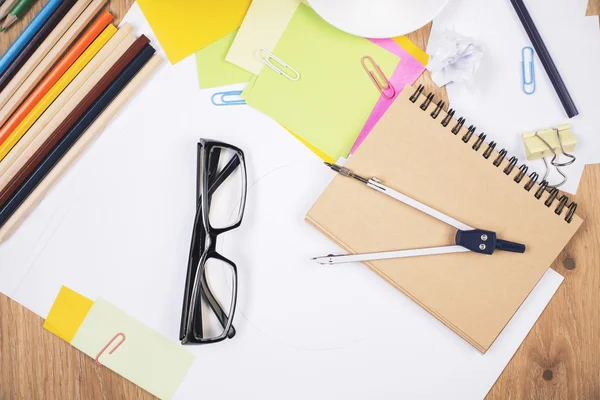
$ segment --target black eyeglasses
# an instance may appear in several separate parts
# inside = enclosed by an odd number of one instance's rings
[[[221,142],[201,139],[198,144],[196,210],[186,280],[180,329],[180,340],[182,344],[195,343],[215,343],[235,336],[236,331],[232,324],[237,300],[237,266],[216,251],[216,240],[219,235],[241,226],[246,201],[247,187],[247,179],[244,155],[242,150],[234,146]]]

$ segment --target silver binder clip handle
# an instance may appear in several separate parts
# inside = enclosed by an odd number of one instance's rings
[[[284,61],[279,58],[266,49],[264,48],[259,48],[255,53],[258,58],[266,65],[277,73],[293,81],[297,81],[300,77],[300,75],[295,69],[290,66]],[[271,62],[272,59],[274,61],[282,67],[287,69],[293,73],[293,75],[291,75],[279,68],[278,66]]]

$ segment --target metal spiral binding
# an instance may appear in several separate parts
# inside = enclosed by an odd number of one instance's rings
[[[451,131],[454,135],[457,135],[458,133],[462,128],[466,119],[462,117],[460,117],[457,122],[457,123]]]
[[[432,101],[434,97],[434,95],[433,93],[429,93],[425,101],[421,104],[420,108],[423,110],[425,110],[428,108]]]
[[[484,152],[482,155],[485,159],[489,159],[489,158],[491,155],[497,144],[495,141],[491,141],[488,145],[488,147]]]
[[[538,189],[535,193],[534,196],[537,198],[535,199],[540,199],[543,193],[545,193],[545,192],[548,187],[548,181],[544,180],[542,180]]]
[[[549,191],[549,197],[543,202],[547,207],[551,207],[558,198],[558,203],[554,211],[558,215],[562,215],[565,209],[568,209],[564,218],[567,223],[571,222],[575,214],[577,207],[577,203],[573,202],[569,202],[569,197],[563,194],[559,199],[560,191],[556,188],[550,188],[547,180],[542,180],[534,194],[535,199],[541,199],[543,194]],[[513,179],[516,183],[520,184],[527,175],[528,170],[528,166],[523,164],[518,167],[518,171]],[[529,179],[524,186],[525,190],[530,191],[536,185],[540,175],[534,171],[529,174]],[[511,156],[506,167],[502,170],[505,175],[510,175],[517,166],[518,162],[518,158]],[[476,139],[471,147],[475,151],[479,151],[481,147],[485,142],[487,135],[483,132],[478,134]],[[475,125],[470,125],[465,134],[461,136],[461,140],[468,145],[476,131]],[[449,109],[444,117],[439,123],[446,128],[452,121],[456,112],[454,109]],[[508,155],[508,153],[505,149],[501,149],[493,162],[493,166],[500,167]],[[463,128],[466,122],[466,118],[460,117],[450,131],[457,136]],[[441,100],[437,102],[434,110],[429,114],[433,119],[437,119],[445,105],[445,101]],[[434,94],[430,92],[419,106],[421,110],[426,111],[434,100]],[[497,145],[495,141],[491,141],[482,155],[486,160],[492,155]],[[415,91],[410,97],[411,103],[416,103],[420,96],[422,95],[425,88],[422,84]]]
[[[503,171],[506,175],[510,175],[512,171],[517,164],[519,159],[513,156],[509,159],[509,164],[505,167]]]
[[[481,146],[484,142],[487,136],[486,134],[482,132],[478,136],[478,138],[472,147],[473,150],[478,151]]]
[[[445,101],[441,100],[437,103],[437,105],[433,112],[430,114],[433,119],[436,119],[445,105]]]
[[[535,173],[537,172],[533,172],[529,175],[529,179],[530,178],[528,182],[524,187],[525,190],[530,191],[537,181],[538,177],[539,179],[539,174]]]
[[[441,121],[441,125],[445,127],[448,125],[454,116],[456,110],[450,109],[447,114],[445,118]]]
[[[461,139],[464,143],[468,143],[476,129],[476,127],[472,125],[468,128],[467,132]]]
[[[493,164],[494,166],[499,167],[505,158],[508,152],[504,149],[502,149],[499,153],[498,157],[494,160]]]

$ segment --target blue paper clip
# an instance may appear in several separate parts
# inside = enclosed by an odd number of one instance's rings
[[[243,91],[229,91],[225,92],[216,92],[211,98],[212,105],[219,106],[243,105],[247,104],[244,99],[229,99],[232,97],[241,95]]]
[[[525,46],[522,50],[522,60],[521,64],[522,68],[522,89],[525,94],[530,95],[534,93],[536,89],[535,77],[534,64],[534,52],[533,48],[529,46]],[[526,55],[529,51],[529,78],[525,66],[527,57]]]

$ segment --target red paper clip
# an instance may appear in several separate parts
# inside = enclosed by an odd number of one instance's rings
[[[379,91],[385,98],[389,99],[393,99],[396,94],[395,90],[391,83],[387,78],[379,66],[375,62],[372,57],[368,56],[364,56],[361,60],[363,67]],[[366,60],[370,61],[374,69],[378,74],[381,78],[376,78],[374,71],[367,66]],[[386,92],[391,92],[391,96],[389,93]]]
[[[101,365],[100,360],[99,362],[100,357],[107,349],[118,337],[122,337],[122,339],[116,345],[108,354],[111,354],[125,341],[126,337],[123,333],[117,333],[104,347],[98,354],[95,360],[97,364]]]

